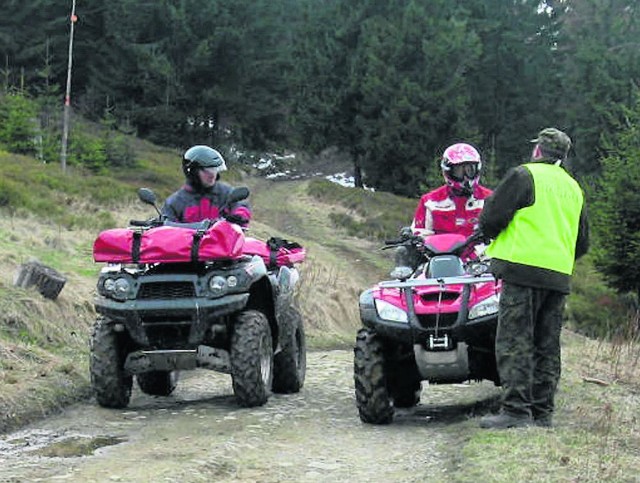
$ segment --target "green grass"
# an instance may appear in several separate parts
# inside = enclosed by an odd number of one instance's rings
[[[410,225],[417,205],[417,200],[400,197],[389,193],[347,188],[326,180],[314,180],[309,183],[308,193],[313,197],[326,203],[336,205],[346,210],[330,214],[330,218],[336,226],[346,229],[350,235],[379,240],[396,238],[401,228]]]
[[[67,228],[108,227],[114,225],[114,220],[109,208],[132,198],[136,194],[126,185],[105,176],[92,176],[85,172],[70,168],[68,173],[63,173],[58,165],[42,164],[32,158],[0,152],[0,207],[9,213],[20,214],[25,212],[37,215],[46,220],[56,222]]]

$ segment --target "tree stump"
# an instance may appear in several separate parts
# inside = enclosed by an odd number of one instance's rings
[[[36,260],[31,260],[21,265],[14,281],[14,285],[23,288],[28,288],[32,286],[36,286],[41,295],[48,299],[52,300],[56,299],[66,283],[66,278],[54,269],[43,264]]]

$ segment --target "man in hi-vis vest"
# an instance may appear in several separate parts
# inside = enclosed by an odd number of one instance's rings
[[[530,162],[509,170],[493,194],[486,202],[480,218],[480,230],[486,237],[494,239],[486,252],[492,259],[491,270],[502,282],[496,343],[496,360],[503,389],[501,410],[498,414],[482,417],[480,427],[498,429],[531,425],[547,427],[552,425],[554,398],[561,372],[560,335],[565,299],[570,290],[570,280],[575,260],[588,251],[588,227],[584,195],[578,183],[562,168],[572,142],[564,132],[554,128],[546,128],[541,131],[536,139]]]

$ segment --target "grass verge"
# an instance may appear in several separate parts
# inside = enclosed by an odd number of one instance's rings
[[[504,430],[485,430],[477,428],[478,418],[471,419],[464,424],[466,431],[457,431],[457,448],[450,473],[452,481],[468,482],[483,481],[501,482],[524,481],[572,482],[581,481],[635,481],[640,468],[640,420],[637,416],[637,409],[640,402],[640,366],[638,359],[640,347],[635,343],[617,344],[594,341],[569,331],[563,331],[563,373],[556,401],[557,407],[553,429],[532,427]]]

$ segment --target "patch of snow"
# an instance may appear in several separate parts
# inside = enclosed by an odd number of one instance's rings
[[[284,177],[289,178],[289,172],[287,171],[288,172],[283,172],[273,173],[266,176],[266,179],[273,179],[280,178]]]
[[[352,176],[348,176],[346,172],[338,173],[331,175],[325,176],[325,178],[332,182],[339,184],[345,187],[355,187],[355,178]]]
[[[262,170],[269,168],[273,166],[273,162],[272,159],[268,158],[260,158],[260,160],[253,166],[257,168],[257,169]]]
[[[275,160],[279,160],[294,159],[296,158],[296,154],[294,153],[290,153],[292,154],[283,155],[279,155],[275,154],[271,155]]]
[[[350,176],[345,172],[338,173],[331,175],[325,176],[325,179],[338,184],[345,187],[354,188],[355,186],[355,180],[354,176]],[[363,189],[374,192],[375,190],[374,188],[370,188],[365,185]]]

